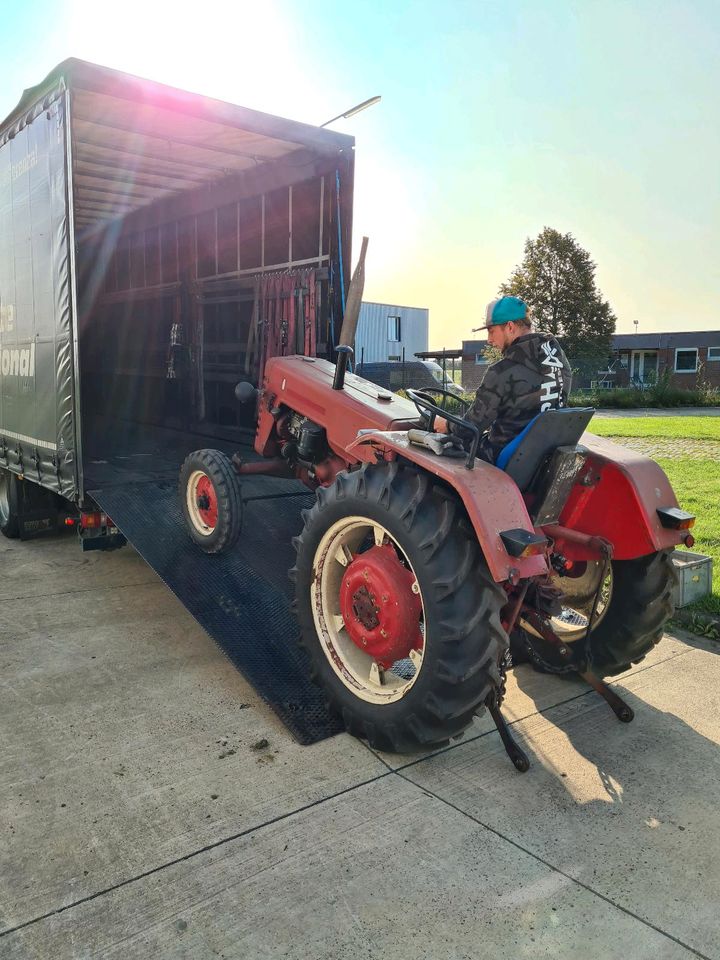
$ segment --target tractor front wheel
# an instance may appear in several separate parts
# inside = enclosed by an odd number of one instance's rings
[[[315,677],[352,734],[365,738],[375,748],[401,753],[443,744],[466,728],[500,684],[499,664],[509,644],[499,616],[506,594],[491,578],[473,531],[456,499],[433,487],[429,476],[394,464],[383,466],[366,465],[349,473],[340,473],[331,487],[319,489],[316,504],[304,516],[304,531],[296,540],[297,564],[293,572],[302,640],[311,657]]]
[[[179,475],[179,494],[187,527],[193,541],[207,554],[216,554],[229,550],[237,541],[241,532],[243,508],[240,483],[230,461],[220,450],[204,449],[192,452],[184,461]]]

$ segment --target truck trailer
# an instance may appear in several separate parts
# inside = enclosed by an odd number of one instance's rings
[[[354,141],[352,137],[194,94],[76,59],[68,59],[24,95],[0,127],[0,531],[25,539],[66,523],[76,526],[82,549],[110,549],[131,541],[290,723],[302,741],[339,726],[326,719],[321,697],[305,685],[301,653],[276,651],[278,633],[293,629],[286,578],[275,561],[288,545],[307,495],[296,482],[272,478],[245,489],[257,518],[257,542],[249,538],[246,555],[217,561],[211,570],[186,535],[169,485],[188,452],[198,447],[252,447],[253,412],[234,401],[237,380],[260,384],[267,359],[286,354],[330,357],[342,324],[351,253]],[[251,640],[259,681],[240,648]],[[265,669],[263,643],[272,645],[273,669]],[[204,585],[221,583],[229,579],[218,595],[203,594]],[[305,706],[318,723],[302,722]]]

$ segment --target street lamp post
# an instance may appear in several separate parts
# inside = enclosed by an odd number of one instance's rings
[[[325,127],[339,119],[349,118],[377,103],[381,100],[381,96],[379,95],[370,98],[358,104],[346,111],[321,124],[320,127]]]

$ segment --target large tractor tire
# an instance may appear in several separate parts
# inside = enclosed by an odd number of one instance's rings
[[[235,545],[240,535],[242,524],[243,508],[240,483],[230,461],[220,450],[205,449],[192,452],[184,461],[179,475],[179,494],[187,527],[193,541],[207,554],[218,554],[228,550]]]
[[[304,531],[295,541],[298,563],[290,575],[295,579],[297,608],[303,643],[311,658],[315,678],[324,689],[333,708],[342,715],[348,731],[367,740],[373,748],[401,753],[439,745],[462,733],[500,684],[499,664],[508,648],[508,639],[499,619],[506,594],[490,575],[475,536],[456,500],[433,486],[428,475],[392,464],[385,466],[366,465],[354,471],[339,474],[332,486],[319,489],[316,504],[304,514]]]
[[[632,665],[640,662],[661,639],[665,625],[673,613],[672,592],[677,579],[669,549],[631,560],[613,561],[603,585],[592,631],[585,640],[587,622],[603,571],[603,563],[588,564],[584,575],[574,580],[570,577],[557,578],[557,586],[566,591],[562,615],[551,620],[554,630],[572,648],[574,664],[587,663],[589,669],[600,677],[613,676],[628,670]],[[543,670],[543,662],[553,668],[563,669],[568,665],[547,644],[531,636],[531,643],[540,654],[540,662],[530,660],[538,669]]]
[[[19,512],[19,500],[20,494],[19,481],[16,475],[6,469],[0,469],[0,531],[6,538],[17,539],[20,535]]]

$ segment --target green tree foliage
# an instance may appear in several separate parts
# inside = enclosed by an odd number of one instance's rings
[[[611,334],[615,331],[616,318],[608,302],[602,296],[595,283],[596,264],[570,233],[565,234],[546,226],[535,239],[526,239],[523,262],[516,267],[508,281],[500,287],[500,294],[520,296],[530,306],[536,329],[558,335],[573,367],[594,377],[597,370],[604,366],[610,353]]]
[[[484,359],[490,364],[494,363],[502,359],[503,355],[500,349],[488,344],[483,351]]]

